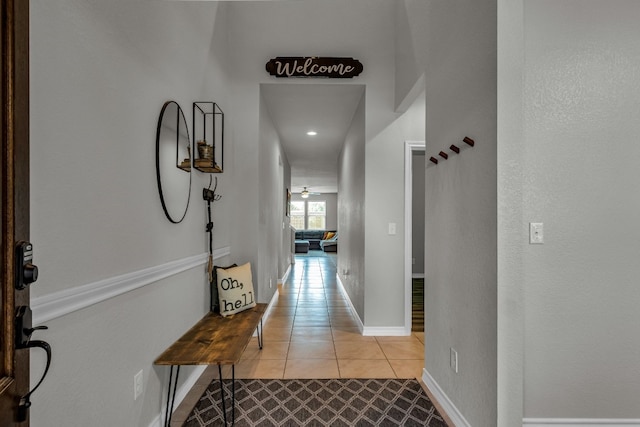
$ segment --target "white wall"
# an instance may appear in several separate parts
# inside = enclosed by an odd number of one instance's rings
[[[522,424],[523,406],[524,333],[523,266],[523,240],[527,235],[522,213],[523,146],[516,141],[523,141],[523,120],[522,116],[523,94],[523,0],[498,0],[498,78],[497,101],[498,109],[497,174],[498,210],[497,275],[498,279],[497,300],[498,311],[497,374],[497,387],[498,427],[509,427]]]
[[[640,393],[640,338],[638,334],[640,290],[638,286],[640,242],[637,220],[640,216],[639,178],[640,148],[635,137],[640,133],[638,114],[640,107],[640,27],[640,3],[631,0],[541,1],[524,2],[525,57],[523,173],[523,231],[521,237],[524,261],[525,332],[524,417],[545,418],[625,418],[640,419],[640,409],[637,397]],[[526,226],[527,222],[544,222],[545,245],[526,245]]]
[[[410,16],[414,11],[408,8],[408,0],[397,1],[395,5],[395,42],[394,46],[395,52],[395,97],[395,109],[398,111],[405,111],[407,106],[413,99],[411,94],[416,88],[416,82],[424,75],[424,65],[419,54],[416,50],[416,40],[414,37],[413,32],[416,26],[412,25],[413,19],[421,19],[425,16],[422,14],[416,14]],[[427,3],[422,0],[418,0],[425,4]],[[418,41],[417,45],[422,44]]]
[[[361,321],[364,319],[365,287],[365,258],[364,254],[365,234],[364,208],[365,204],[365,117],[366,93],[363,93],[362,98],[355,113],[344,145],[338,157],[338,226],[339,234],[338,267],[338,275]]]
[[[404,232],[404,158],[405,140],[422,141],[425,135],[425,100],[423,91],[412,103],[408,110],[372,139],[367,141],[366,148],[365,193],[365,264],[366,301],[365,306],[365,327],[386,329],[376,329],[373,333],[381,335],[386,333],[395,334],[405,326],[404,285],[404,253],[405,249]],[[396,223],[396,235],[388,235],[388,223]]]
[[[184,222],[175,226],[165,218],[157,192],[154,157],[156,124],[164,101],[175,98],[182,106],[190,126],[192,100],[212,100],[227,105],[227,92],[224,73],[225,45],[215,36],[224,31],[223,7],[213,3],[69,0],[49,1],[31,0],[31,234],[41,275],[31,294],[35,317],[42,314],[40,303],[46,298],[77,294],[82,287],[116,279],[120,275],[143,271],[206,253],[205,210],[200,188],[208,184],[208,176],[194,172],[191,205]],[[209,294],[203,264],[103,302],[45,321],[50,329],[37,336],[52,343],[53,362],[47,379],[33,396],[32,425],[148,426],[159,413],[169,370],[153,366],[153,360],[208,310]],[[228,222],[224,198],[214,206],[214,247],[221,248],[229,245]],[[137,400],[133,399],[133,375],[144,369],[145,394]],[[32,381],[38,381],[44,363],[39,352],[33,352]],[[226,181],[218,188],[224,197],[230,194]]]
[[[638,217],[638,200],[634,197],[639,153],[631,135],[637,134],[638,85],[637,72],[639,59],[637,22],[640,12],[636,1],[533,1],[500,2],[500,71],[499,75],[500,113],[499,173],[500,271],[501,342],[499,365],[507,368],[501,379],[502,418],[512,421],[500,425],[513,426],[524,411],[516,411],[524,394],[525,426],[548,421],[569,422],[576,419],[596,423],[637,423],[638,376],[637,367],[639,341],[636,335],[638,290],[635,284],[639,269],[633,255],[638,252],[638,234],[632,220]],[[545,223],[545,245],[528,245],[528,223],[535,220]]]
[[[398,165],[402,165],[404,139],[422,139],[418,136],[406,137],[399,133],[387,131],[388,139],[376,139],[398,116],[394,111],[394,55],[395,3],[384,0],[328,0],[321,2],[304,0],[295,2],[236,2],[230,8],[230,50],[233,54],[231,67],[234,71],[234,118],[243,126],[237,126],[234,136],[238,174],[234,175],[235,183],[248,196],[238,202],[238,221],[250,223],[246,230],[239,231],[232,240],[234,251],[250,257],[258,257],[252,244],[257,231],[251,229],[251,222],[259,219],[252,214],[259,209],[257,205],[258,196],[253,187],[258,178],[254,171],[258,163],[257,154],[259,85],[275,81],[264,70],[265,63],[272,57],[287,55],[315,55],[356,57],[364,64],[364,72],[357,78],[337,83],[367,85],[364,110],[365,141],[375,140],[370,153],[368,147],[365,161],[372,159],[381,164],[385,172],[389,165],[380,156],[387,156],[388,150],[383,146],[391,141],[397,144]],[[366,288],[372,287],[370,321],[378,325],[402,326],[404,309],[401,297],[390,306],[386,304],[385,279],[391,273],[387,271],[381,278],[371,269],[366,279]],[[402,201],[392,212],[387,214],[388,183],[380,176],[371,180],[371,186],[382,182],[381,191],[369,190],[370,183],[366,182],[367,200],[384,207],[386,221],[398,217],[398,253],[402,253]],[[388,253],[376,251],[364,254],[371,265],[383,265]],[[285,84],[323,84],[322,80],[290,79],[286,81],[280,80]],[[403,186],[402,173],[400,168],[398,185],[391,190],[401,195]],[[397,275],[402,275],[403,267],[399,260],[393,263]],[[367,215],[375,211],[366,206]],[[336,84],[336,80],[329,80],[326,84]],[[380,231],[377,226],[372,233]],[[343,227],[339,220],[338,228]]]
[[[261,95],[260,102],[259,181],[258,185],[259,189],[258,203],[259,211],[259,233],[257,237],[258,261],[254,281],[258,302],[269,302],[277,288],[278,279],[282,278],[291,261],[291,233],[289,221],[285,214],[286,190],[290,185],[290,166],[281,145],[280,140],[266,106]]]
[[[459,0],[444,2],[405,2],[416,43],[418,62],[426,58],[426,157],[437,156],[441,150],[450,153],[449,160],[441,160],[437,167],[430,164],[426,171],[425,230],[425,357],[426,371],[464,418],[473,426],[495,426],[497,422],[497,357],[496,216],[496,40],[496,1]],[[475,139],[477,147],[464,149],[458,156],[447,148],[454,143],[462,148],[465,135]],[[450,348],[457,350],[459,370],[456,374],[450,367]]]
[[[499,152],[495,147],[496,2],[461,0],[446,2],[337,0],[239,4],[81,0],[31,1],[32,235],[42,277],[31,291],[34,301],[94,283],[206,252],[205,211],[199,188],[208,185],[208,176],[195,173],[190,211],[182,225],[172,225],[164,218],[156,190],[153,149],[158,112],[165,99],[177,99],[190,122],[192,100],[219,101],[227,117],[225,173],[219,176],[222,200],[213,205],[215,248],[232,247],[234,260],[259,260],[255,241],[281,243],[258,225],[280,221],[277,209],[260,210],[260,181],[282,176],[259,156],[278,152],[261,146],[259,83],[273,81],[263,70],[268,58],[291,53],[356,56],[366,65],[362,77],[348,83],[366,84],[366,95],[354,120],[353,153],[366,157],[366,167],[343,152],[343,177],[351,173],[352,204],[339,196],[339,229],[353,229],[351,241],[342,234],[338,268],[361,318],[371,327],[402,325],[402,299],[388,298],[388,278],[403,267],[393,255],[403,242],[386,234],[388,222],[396,222],[401,237],[403,203],[395,200],[401,188],[401,144],[426,123],[428,157],[471,131],[479,146],[428,170],[426,227],[433,256],[426,254],[428,299],[426,368],[473,426],[496,425],[496,406],[502,427],[520,423],[522,345],[526,346],[525,417],[638,417],[634,397],[638,395],[637,366],[640,345],[635,337],[638,268],[632,256],[639,250],[633,219],[639,217],[636,191],[638,152],[634,141],[638,93],[637,4],[630,0],[500,1],[501,52]],[[99,304],[46,322],[51,329],[41,333],[54,347],[54,363],[49,377],[34,396],[33,424],[148,425],[159,412],[167,370],[151,366],[154,358],[208,309],[208,289],[200,266]],[[426,111],[417,119],[412,108],[399,117],[412,100],[422,71],[427,70]],[[526,245],[528,221],[545,221],[548,243],[536,247]],[[130,379],[144,368],[146,395],[133,402]],[[280,275],[282,256],[276,253],[263,261],[270,275]],[[461,372],[454,375],[447,365],[451,345],[459,351]],[[32,378],[37,379],[43,360],[34,351]],[[496,343],[496,311],[501,310],[500,336]],[[501,196],[496,201],[496,155]],[[496,374],[500,379],[500,399],[496,405]],[[519,129],[522,100],[526,129]],[[496,215],[501,223],[499,244],[496,240]],[[496,292],[496,262],[501,266]]]

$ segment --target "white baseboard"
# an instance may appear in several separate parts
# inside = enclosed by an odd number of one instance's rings
[[[339,288],[344,296],[347,300],[349,304],[352,315],[356,318],[358,325],[357,325],[360,332],[362,334],[364,330],[364,325],[357,312],[357,311],[353,305],[353,304],[338,274],[336,274],[336,277]]]
[[[188,393],[194,386],[207,367],[203,365],[201,366],[197,366],[176,391],[174,410],[177,409]],[[163,418],[166,412],[167,401],[166,403],[167,390],[166,389],[162,391],[163,401],[160,414],[149,424],[149,427],[161,427],[165,426]]]
[[[173,261],[156,266],[109,278],[92,283],[56,292],[32,299],[31,304],[33,312],[33,322],[34,326],[88,307],[131,291],[157,282],[171,276],[207,263],[208,259],[208,253],[204,253]],[[231,251],[230,247],[214,250],[213,257],[217,259],[229,255]]]
[[[360,333],[364,336],[410,336],[412,332],[403,326],[391,327],[368,327],[363,324],[362,321],[358,315],[356,310],[339,276],[336,274],[337,282],[341,291],[347,300],[353,315],[357,320]]]
[[[365,326],[362,332],[363,336],[407,336],[411,335],[411,330],[407,331],[407,330],[404,326],[392,327],[375,327]]]
[[[585,419],[567,418],[523,418],[523,427],[604,427],[610,427],[629,426],[640,427],[640,419],[597,419],[589,418]]]
[[[564,418],[523,418],[523,427],[618,427],[622,426],[631,427],[640,427],[640,419],[586,419]],[[471,427],[471,425],[465,418],[425,368],[423,374],[422,379],[442,408],[445,413],[449,416],[455,427]]]
[[[471,424],[468,422],[446,394],[439,385],[433,378],[426,369],[423,369],[423,373],[422,380],[431,392],[446,414],[454,424],[454,427],[471,427]]]
[[[277,280],[277,284],[280,285],[284,284],[286,281],[291,271],[291,264],[289,264],[287,269],[282,278]]]

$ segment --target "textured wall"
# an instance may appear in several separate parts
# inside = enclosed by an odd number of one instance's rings
[[[215,5],[162,4],[154,6],[138,2],[114,2],[110,6],[96,1],[65,0],[54,6],[47,2],[34,1],[32,8],[31,44],[31,113],[33,180],[33,230],[42,240],[37,244],[41,262],[43,286],[33,288],[34,296],[83,284],[89,279],[108,277],[203,251],[204,233],[192,224],[203,224],[203,212],[197,200],[193,200],[184,225],[172,226],[165,219],[158,195],[155,174],[155,136],[158,117],[164,101],[173,99],[179,102],[191,127],[191,101],[200,96],[204,80],[218,80],[206,74],[207,56],[183,48],[184,42],[209,49],[215,28],[209,24],[207,29],[182,31],[182,26],[196,15],[209,15],[208,22],[215,18]],[[198,187],[205,177],[194,174],[193,187]],[[135,240],[148,249],[141,251],[138,245],[128,244]],[[175,16],[170,24],[165,23],[167,16]],[[210,94],[219,99],[221,90]],[[173,246],[162,245],[167,240],[174,242]],[[70,258],[74,261],[73,268],[69,268]]]
[[[365,284],[364,280],[365,268],[364,246],[365,240],[364,208],[365,202],[364,198],[365,156],[365,92],[355,113],[351,126],[338,160],[338,221],[339,239],[338,274],[360,319],[364,321]]]
[[[497,12],[495,0],[459,0],[446,2],[430,1],[424,25],[428,34],[425,40],[424,54],[429,60],[426,71],[426,157],[437,156],[440,150],[447,151],[452,142],[463,146],[462,137],[468,136],[476,140],[475,148],[467,149],[426,169],[425,231],[425,361],[427,370],[471,425],[481,427],[496,426],[497,390],[497,331],[497,251],[496,108],[496,28]],[[459,372],[450,368],[450,348],[457,349]],[[453,25],[465,31],[452,31]]]
[[[52,2],[32,0],[31,11],[31,233],[41,277],[31,291],[34,299],[61,291],[72,292],[78,287],[206,252],[205,209],[198,189],[208,184],[208,177],[194,172],[191,205],[184,222],[174,226],[164,216],[157,191],[155,172],[155,135],[159,112],[165,100],[174,99],[182,105],[190,127],[191,101],[208,98],[225,104],[227,92],[223,77],[225,48],[216,37],[226,20],[216,21],[222,7],[212,3],[69,0]],[[153,359],[208,310],[208,289],[203,268],[195,268],[104,302],[46,322],[50,329],[39,336],[51,343],[54,357],[49,375],[33,397],[32,425],[83,425],[102,426],[149,425],[160,412],[166,369],[153,367]],[[228,221],[224,209],[213,207],[217,215],[214,242],[216,248],[229,246]],[[144,370],[144,395],[134,402],[132,378],[140,369]],[[37,381],[44,367],[40,352],[33,352],[32,380]],[[222,182],[223,194],[228,195],[227,188]]]
[[[230,26],[229,45],[232,55],[234,120],[241,124],[234,129],[235,158],[238,163],[238,174],[234,176],[237,186],[247,196],[237,202],[239,222],[247,221],[248,227],[234,230],[233,249],[249,257],[257,257],[252,242],[258,231],[251,229],[251,224],[259,219],[253,213],[258,211],[255,183],[260,179],[255,173],[257,163],[258,117],[259,84],[273,82],[273,78],[264,71],[264,65],[271,57],[296,54],[307,54],[333,56],[356,56],[365,66],[364,72],[355,80],[341,83],[366,85],[364,135],[365,140],[369,141],[379,136],[398,116],[394,111],[394,24],[395,4],[385,0],[326,0],[322,2],[309,1],[291,2],[235,2],[230,8],[229,21],[234,23]],[[376,269],[384,269],[380,259],[386,259],[388,252],[366,254],[371,271],[367,273],[366,286],[371,288],[372,307],[369,313],[374,324],[388,326],[403,325],[403,298],[394,301],[391,310],[386,302],[387,295],[383,291],[387,283],[385,275],[393,274],[395,278],[403,274],[403,263],[394,260],[392,274],[386,270],[383,276],[376,274]],[[393,215],[384,213],[389,218],[396,217],[401,237],[402,201],[398,206],[388,207],[386,199],[390,185],[383,183],[382,191],[376,191],[378,180],[385,180],[380,175],[366,184],[366,199],[393,211]],[[392,141],[399,144],[397,154],[402,165],[403,139],[423,139],[394,134]],[[323,80],[289,79],[281,84],[322,84]],[[389,151],[383,145],[390,140],[378,139],[373,152],[386,156]],[[398,171],[400,177],[399,186],[393,184],[392,193],[402,194],[402,169]],[[377,157],[375,161],[386,170],[389,166],[384,163],[384,157]],[[349,261],[364,267],[364,258]],[[403,251],[402,239],[398,239],[398,255]],[[375,211],[366,206],[367,214]],[[373,236],[380,229],[375,226]],[[337,258],[345,255],[340,250]],[[368,152],[365,161],[370,161]],[[326,84],[336,84],[333,80]]]
[[[524,57],[523,52],[523,0],[498,0],[498,139],[497,150],[498,162],[497,169],[498,203],[498,287],[497,291],[498,319],[497,367],[498,381],[498,427],[509,427],[521,424],[523,411],[524,319],[523,283],[523,240],[527,233],[522,214],[522,189],[523,155],[522,144],[513,142],[523,140],[523,122],[522,118]]]
[[[406,105],[407,99],[411,97],[411,93],[416,83],[424,72],[424,66],[421,62],[420,57],[416,50],[416,45],[420,46],[420,42],[414,39],[412,31],[415,27],[412,24],[412,19],[420,19],[421,14],[407,8],[407,0],[395,2],[396,13],[395,18],[395,42],[394,46],[395,52],[394,56],[395,66],[395,79],[394,94],[395,102],[394,107],[399,110],[404,110],[403,106]],[[409,16],[414,13],[413,17]]]
[[[255,271],[256,277],[254,281],[259,302],[269,302],[277,288],[277,279],[282,277],[290,262],[291,233],[288,219],[285,214],[285,193],[290,181],[290,167],[263,99],[261,95],[260,102],[259,183],[259,197],[258,201],[259,215],[259,234],[257,243],[258,253],[258,262]]]
[[[365,244],[366,270],[365,280],[367,288],[366,294],[365,327],[405,327],[405,311],[411,307],[405,307],[404,256],[405,248],[404,225],[404,159],[405,141],[423,141],[425,132],[425,99],[423,93],[415,98],[407,110],[372,139],[366,142],[366,187],[365,206],[366,218],[365,222],[366,234]],[[388,235],[388,223],[396,223],[396,235]]]
[[[628,0],[598,1],[599,0],[525,1],[525,130],[523,186],[523,213],[526,222],[545,222],[545,244],[524,246],[525,340],[525,417],[620,418],[640,418],[638,399],[640,392],[640,340],[638,335],[640,290],[638,285],[640,242],[637,220],[640,216],[639,177],[640,149],[635,137],[640,133],[640,43],[640,2]]]

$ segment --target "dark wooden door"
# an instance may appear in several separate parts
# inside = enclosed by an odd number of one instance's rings
[[[0,16],[1,24],[0,41],[2,57],[0,91],[1,102],[0,109],[1,119],[0,175],[2,182],[0,189],[0,208],[2,216],[1,258],[2,281],[0,287],[1,308],[0,319],[0,426],[28,426],[30,421],[17,422],[17,408],[21,397],[29,391],[29,350],[16,350],[14,335],[16,307],[29,305],[29,289],[16,290],[14,285],[15,265],[15,245],[19,240],[29,241],[29,44],[29,0],[0,0]]]

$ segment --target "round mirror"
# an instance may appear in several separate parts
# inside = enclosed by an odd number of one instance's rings
[[[168,219],[173,223],[180,223],[185,217],[189,204],[191,188],[191,175],[190,142],[186,121],[182,109],[175,101],[168,101],[163,105],[158,122],[156,140],[156,169],[158,189],[163,209]]]

